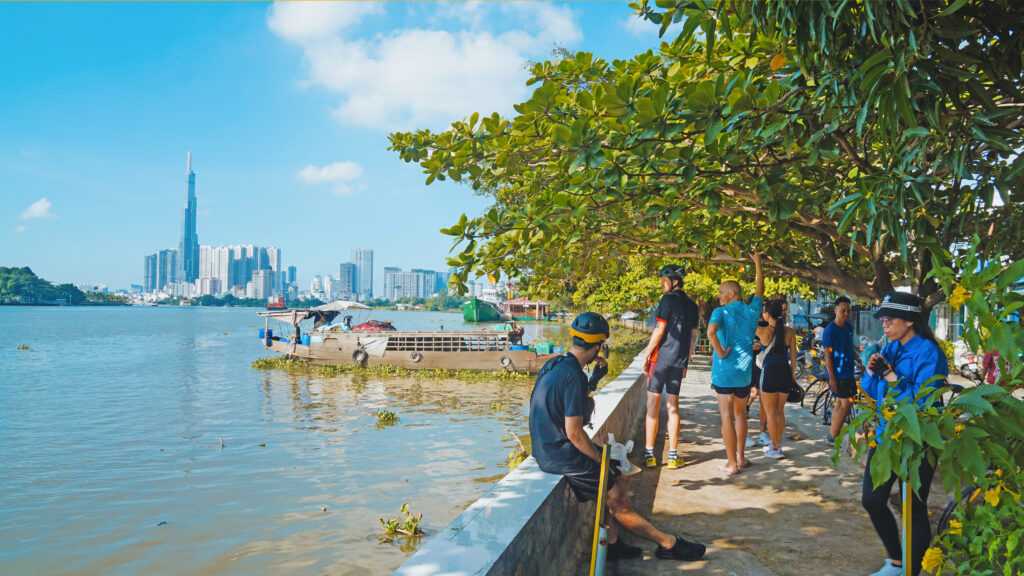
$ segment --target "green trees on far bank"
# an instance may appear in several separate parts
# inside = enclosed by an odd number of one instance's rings
[[[875,301],[899,284],[910,283],[932,306],[949,296],[929,276],[933,255],[951,251],[978,233],[982,257],[999,249],[1012,260],[1024,254],[1024,205],[1020,193],[1024,161],[1013,152],[1024,147],[1020,127],[1024,119],[1023,35],[1014,32],[1024,20],[1024,7],[1009,1],[778,2],[720,1],[636,4],[636,11],[668,28],[668,42],[629,60],[608,62],[584,51],[533,65],[529,83],[537,88],[512,119],[474,114],[441,133],[424,130],[390,135],[391,150],[422,167],[429,183],[437,179],[463,181],[495,202],[485,214],[463,217],[444,231],[462,244],[449,263],[460,271],[453,282],[462,284],[470,273],[505,274],[542,293],[572,290],[583,280],[614,281],[614,263],[636,256],[687,260],[699,267],[711,264],[746,265],[745,254],[754,248],[765,252],[768,273],[798,279],[809,285]]]
[[[97,293],[86,294],[70,283],[55,285],[35,275],[29,267],[0,267],[0,304],[54,304],[81,305],[85,304],[108,305],[118,305],[125,304],[124,298],[116,295]]]

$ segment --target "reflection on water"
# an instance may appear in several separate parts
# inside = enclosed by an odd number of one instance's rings
[[[404,501],[423,514],[428,535],[439,530],[506,471],[505,457],[516,443],[507,433],[526,434],[525,409],[532,382],[381,380],[359,374],[332,378],[250,370],[249,363],[265,353],[253,329],[255,309],[121,308],[116,309],[0,307],[0,543],[0,574],[216,573],[386,574],[411,554],[411,548],[377,543],[378,518],[395,515]],[[381,313],[402,328],[461,327],[458,314]],[[398,413],[401,422],[377,431],[375,412],[381,407]],[[551,328],[530,326],[531,337]],[[33,351],[15,350],[18,344],[28,344]]]
[[[436,533],[507,471],[505,458],[517,443],[509,434],[527,434],[526,411],[532,381],[381,380],[358,374],[330,378],[250,369],[251,362],[265,353],[256,335],[255,309],[125,308],[0,308],[0,574],[387,574],[403,562],[412,548],[377,543],[378,518],[395,515],[404,501],[423,514],[428,535]],[[407,329],[460,328],[460,315],[389,312],[374,315]],[[527,341],[543,338],[562,344],[569,338],[565,326],[527,325]],[[399,414],[400,423],[377,430],[376,411],[382,407]],[[18,344],[29,344],[31,351],[16,350]]]

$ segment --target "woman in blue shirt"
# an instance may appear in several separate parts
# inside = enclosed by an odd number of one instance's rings
[[[890,340],[881,353],[872,356],[861,384],[862,388],[880,407],[892,388],[899,403],[914,402],[917,395],[922,389],[943,387],[948,373],[948,361],[936,342],[934,335],[921,314],[921,299],[911,294],[894,292],[887,295],[875,316],[881,320],[886,337]],[[888,556],[883,567],[871,576],[899,576],[903,575],[901,538],[896,521],[887,504],[892,484],[899,479],[894,474],[876,489],[871,478],[871,461],[876,451],[873,447],[868,453],[868,464],[864,473],[862,503],[887,551]],[[912,496],[912,528],[911,573],[916,576],[920,572],[922,560],[931,540],[931,532],[927,509],[927,500],[935,467],[924,459],[919,470],[921,484],[917,494]],[[883,416],[876,431],[876,436],[880,441],[886,423]],[[941,398],[924,397],[920,403],[941,402]]]

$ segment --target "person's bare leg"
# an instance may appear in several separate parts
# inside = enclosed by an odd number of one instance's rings
[[[764,393],[762,392],[758,394],[759,406],[759,434],[767,432],[768,421],[767,414],[765,409],[764,398]]]
[[[734,416],[735,438],[740,439],[744,439],[736,442],[736,460],[737,466],[741,468],[747,465],[748,461],[745,457],[745,440],[748,430],[746,414],[746,399],[730,395],[730,401]]]
[[[734,416],[732,405],[730,399],[735,397],[730,394],[718,394],[717,395],[721,418],[721,429],[727,455],[727,462],[722,471],[734,474],[739,472],[738,462],[736,458],[737,443],[736,430],[733,420]]]
[[[768,434],[771,441],[772,448],[777,449],[781,446],[782,427],[779,418],[779,405],[782,395],[777,393],[763,394],[768,420]]]
[[[672,547],[675,543],[675,536],[662,532],[656,528],[634,510],[628,496],[629,479],[620,476],[613,487],[608,491],[608,508],[613,518],[622,528],[631,533],[666,548]],[[609,531],[609,542],[613,541]]]
[[[844,424],[845,420],[849,413],[852,406],[852,400],[844,398],[837,398],[835,407],[832,416],[832,421],[830,429],[830,435],[834,438],[838,438]]]
[[[646,410],[645,447],[654,447],[657,433],[661,399],[661,394],[655,393],[648,391],[647,395]]]
[[[788,393],[777,393],[776,419],[778,423],[778,431],[779,437],[778,446],[781,450],[781,440],[784,435],[785,427],[785,415],[784,411],[788,398]]]
[[[678,441],[680,420],[678,404],[679,396],[666,393],[667,417],[667,422],[669,441],[668,450],[676,450]]]

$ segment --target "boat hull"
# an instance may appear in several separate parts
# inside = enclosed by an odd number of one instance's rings
[[[507,317],[492,303],[475,298],[471,298],[463,304],[463,309],[464,321],[473,323],[496,322],[504,320]]]
[[[452,370],[536,372],[555,354],[539,355],[534,351],[509,349],[506,333],[493,331],[431,332],[411,332],[397,331],[381,333],[328,332],[310,334],[309,345],[273,339],[265,343],[265,348],[319,365],[394,366],[416,370],[448,369]],[[387,339],[387,345],[382,345],[381,338]]]

